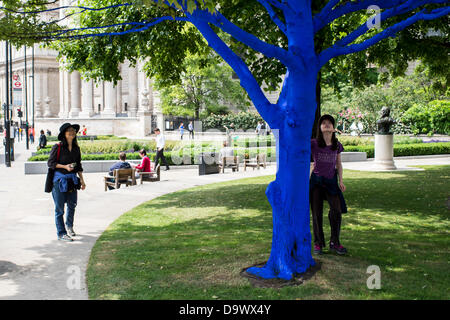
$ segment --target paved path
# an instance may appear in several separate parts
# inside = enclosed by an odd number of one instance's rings
[[[97,173],[85,174],[87,189],[79,192],[79,199],[75,217],[75,231],[80,234],[73,243],[64,243],[56,240],[56,230],[54,222],[54,205],[50,194],[44,193],[45,175],[24,175],[24,163],[31,151],[25,151],[24,143],[16,144],[16,160],[9,169],[0,163],[0,299],[88,299],[85,281],[85,273],[91,249],[102,232],[116,219],[125,212],[144,202],[164,194],[191,187],[212,183],[275,173],[275,166],[271,166],[266,169],[235,173],[228,171],[224,174],[198,176],[198,170],[175,168],[167,172],[162,171],[162,181],[158,183],[150,183],[112,191],[103,192],[102,174]],[[409,164],[450,164],[450,156],[442,157],[420,157],[412,159],[396,159],[397,167],[403,167]],[[344,163],[345,169],[368,169],[371,161],[362,162]],[[69,281],[79,274],[81,287],[70,289]]]

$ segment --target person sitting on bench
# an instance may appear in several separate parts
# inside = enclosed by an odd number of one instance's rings
[[[112,176],[113,176],[114,172],[114,170],[119,169],[130,169],[131,167],[131,165],[127,162],[126,161],[126,153],[124,152],[120,152],[119,157],[119,159],[120,161],[113,165],[109,170],[109,175]],[[113,178],[108,178],[108,181],[112,182],[116,182],[114,180],[115,178],[111,177]],[[108,184],[108,189],[111,190],[115,188],[109,185]],[[119,187],[120,189],[120,185],[119,183]]]
[[[224,141],[223,144],[223,149],[222,147],[219,153],[220,157],[219,158],[219,163],[221,163],[223,157],[233,157],[234,155],[234,150],[233,148],[228,146],[228,142],[226,141]]]
[[[136,171],[137,171],[136,175],[136,179],[139,179],[140,176],[139,176],[138,172],[151,172],[151,162],[149,157],[148,157],[145,149],[141,149],[139,152],[139,154],[142,159],[142,160],[141,164],[135,166]]]

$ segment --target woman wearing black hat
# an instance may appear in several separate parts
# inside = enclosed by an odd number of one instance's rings
[[[323,202],[326,198],[329,204],[330,210],[328,215],[331,229],[330,245],[329,250],[341,255],[346,254],[347,250],[340,243],[339,239],[342,219],[341,214],[347,212],[345,200],[342,193],[346,190],[343,180],[343,169],[341,161],[341,153],[344,149],[342,145],[337,139],[335,133],[335,119],[330,115],[323,115],[319,120],[317,135],[317,139],[311,139],[311,153],[314,160],[314,168],[310,180],[310,202],[313,220],[314,242],[314,254],[321,254],[325,244],[323,229]]]
[[[64,123],[60,128],[58,139],[60,143],[54,145],[51,151],[48,161],[48,165],[54,172],[52,195],[55,203],[55,220],[57,231],[58,240],[67,241],[73,241],[72,237],[76,235],[73,229],[74,214],[77,203],[77,189],[84,190],[86,186],[83,178],[81,162],[81,152],[77,142],[76,135],[80,128],[77,124]],[[64,207],[67,203],[67,209],[66,222],[64,225]]]

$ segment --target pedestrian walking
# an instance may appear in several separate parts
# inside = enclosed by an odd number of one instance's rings
[[[258,121],[257,124],[256,129],[255,131],[258,136],[260,135],[261,130],[261,126],[262,126],[260,121]]]
[[[77,142],[76,136],[81,126],[77,124],[64,123],[60,128],[58,139],[61,142],[56,144],[52,147],[48,161],[49,172],[53,172],[53,179],[47,179],[46,186],[46,191],[51,190],[55,206],[55,221],[57,232],[57,238],[62,241],[71,242],[76,234],[73,228],[75,209],[77,205],[77,189],[85,190],[86,185],[82,174],[83,170],[81,162],[81,152]],[[67,209],[66,220],[64,221],[65,206],[67,203]]]
[[[47,144],[47,138],[44,132],[44,130],[42,130],[40,131],[39,144],[39,149],[45,148]]]
[[[190,121],[188,125],[189,136],[190,140],[191,138],[194,139],[194,127],[192,121]]]
[[[181,140],[183,140],[184,129],[184,125],[182,121],[179,127],[180,132]]]
[[[166,171],[170,169],[168,165],[167,161],[164,155],[165,139],[164,135],[161,133],[159,128],[155,128],[154,133],[156,134],[156,138],[155,138],[157,146],[157,152],[156,154],[154,168],[156,169],[157,164],[158,166],[159,159],[161,159],[161,164],[165,165],[166,167]]]
[[[31,144],[34,144],[34,130],[35,132],[34,128],[30,127],[29,130],[29,135]]]

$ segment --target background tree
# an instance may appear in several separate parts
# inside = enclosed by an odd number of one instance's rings
[[[203,115],[206,116],[212,113],[217,114],[227,114],[231,108],[235,110],[246,111],[249,105],[245,92],[236,80],[232,78],[232,69],[221,61],[216,55],[210,53],[205,56],[188,54],[184,60],[183,71],[180,78],[181,83],[168,86],[160,76],[156,76],[155,83],[156,89],[160,91],[162,109],[164,114],[195,117],[196,119],[200,119],[200,112],[204,110]]]
[[[225,16],[225,5],[218,1],[172,0],[158,2],[159,6],[152,6],[156,1],[148,0],[144,2],[145,7],[153,7],[167,15],[145,20],[134,20],[135,24],[117,24],[120,19],[116,18],[114,29],[108,33],[115,36],[146,30],[164,21],[188,22],[195,26],[208,43],[233,69],[260,114],[272,129],[278,129],[278,167],[276,180],[269,184],[266,193],[273,210],[273,232],[271,253],[268,261],[262,268],[252,267],[246,271],[264,278],[292,279],[295,274],[302,273],[315,264],[311,254],[311,241],[308,192],[310,163],[310,138],[316,112],[316,92],[319,72],[330,60],[346,55],[361,52],[388,38],[395,37],[397,33],[422,20],[431,20],[447,16],[450,11],[444,0],[341,1],[330,0],[314,14],[311,0],[258,0],[286,40],[285,45],[279,41],[265,41],[241,27],[238,20],[234,23]],[[278,103],[269,102],[242,55],[252,50],[269,59],[278,60],[286,70]],[[368,6],[376,3],[382,11],[378,16],[383,28],[373,30],[365,21],[354,29],[350,28],[344,32],[333,32],[333,43],[322,47],[316,46],[315,39],[325,27],[338,23],[346,25],[345,21],[359,18],[366,10]],[[219,37],[218,29],[228,34],[239,44],[236,50]],[[86,30],[75,30],[71,35],[69,31],[64,35],[83,39],[92,35],[86,35]],[[104,26],[101,16],[96,21],[97,26]],[[50,38],[61,38],[58,34],[46,35]],[[102,36],[106,32],[96,33],[91,36]],[[122,7],[131,7],[126,3]],[[151,42],[145,45],[151,48]],[[119,37],[112,37],[112,42]],[[367,16],[368,22],[373,19]]]

